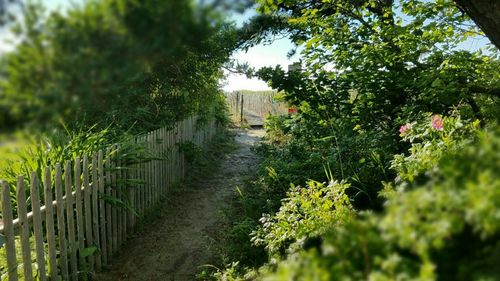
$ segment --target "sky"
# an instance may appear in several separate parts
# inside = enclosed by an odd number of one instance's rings
[[[239,51],[233,54],[232,58],[241,63],[246,62],[252,67],[258,69],[262,67],[269,66],[274,67],[279,64],[285,71],[288,65],[299,60],[297,56],[288,59],[286,53],[293,48],[293,44],[287,39],[278,39],[270,45],[258,45],[248,50],[248,52],[243,51]],[[245,75],[233,74],[229,74],[227,78],[227,83],[223,87],[224,91],[247,90],[268,90],[270,89],[265,82],[262,81],[255,78],[249,80]]]
[[[274,67],[279,64],[285,71],[288,65],[298,61],[301,58],[296,55],[291,58],[287,58],[287,53],[294,47],[290,40],[286,39],[279,39],[268,45],[261,44],[251,48],[247,51],[238,51],[233,54],[232,58],[241,63],[245,62],[257,69],[266,66]],[[248,79],[245,75],[231,74],[226,72],[227,77],[222,86],[224,91],[249,90],[268,90],[270,89],[265,82],[257,79]],[[64,9],[70,7],[72,3],[82,3],[84,0],[45,0],[44,2],[49,10]],[[478,40],[474,39],[467,42],[463,42],[461,48],[469,50],[477,49],[484,46],[488,43],[487,39]],[[251,17],[257,13],[253,10],[249,10],[243,14],[236,14],[231,17],[236,23],[239,26]],[[4,40],[0,40],[0,52],[8,51],[12,49],[12,44],[6,44]],[[7,33],[0,30],[1,37],[8,39],[13,39]]]
[[[251,48],[247,51],[242,50],[234,53],[231,58],[241,63],[247,63],[252,67],[257,69],[262,67],[269,66],[273,67],[280,65],[283,69],[287,69],[287,66],[300,60],[297,54],[291,58],[287,58],[287,53],[295,47],[290,40],[285,38],[286,39],[276,39],[273,43],[268,45],[260,44]],[[230,74],[228,72],[227,81],[223,86],[224,91],[249,90],[269,90],[271,89],[265,82],[255,78],[249,80],[245,75],[237,74]],[[241,26],[244,22],[256,14],[255,10],[249,10],[241,15],[237,14],[232,16],[232,19],[236,22],[237,26]]]

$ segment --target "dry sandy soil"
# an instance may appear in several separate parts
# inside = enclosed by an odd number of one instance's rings
[[[230,201],[235,191],[235,186],[240,186],[246,178],[254,176],[258,158],[249,149],[259,141],[264,134],[263,130],[238,131],[235,139],[237,148],[223,157],[216,172],[201,177],[173,194],[170,199],[160,207],[157,215],[149,220],[127,243],[118,254],[109,270],[103,272],[95,276],[95,280],[109,281],[113,280],[134,280],[145,281],[161,280],[172,281],[195,280],[195,274],[200,271],[200,267],[212,263],[215,253],[210,250],[211,236],[221,223],[221,211]]]

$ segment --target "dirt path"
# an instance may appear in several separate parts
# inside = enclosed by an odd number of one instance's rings
[[[218,226],[220,219],[220,211],[229,201],[237,185],[241,185],[245,178],[253,175],[258,161],[250,149],[263,135],[263,130],[250,130],[246,132],[239,132],[235,138],[237,147],[234,151],[224,156],[219,167],[215,173],[202,177],[180,191],[172,195],[172,199],[160,208],[160,214],[147,223],[146,227],[129,240],[115,259],[110,270],[97,275],[96,280],[110,281],[119,280],[173,280],[178,281],[195,279],[195,274],[200,271],[200,266],[211,263],[214,257],[209,248],[211,240],[210,235]]]

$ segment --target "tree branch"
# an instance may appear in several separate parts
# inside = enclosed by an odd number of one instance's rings
[[[470,86],[468,90],[472,93],[480,94],[484,94],[497,97],[500,98],[500,87],[498,88],[488,88],[480,86]]]

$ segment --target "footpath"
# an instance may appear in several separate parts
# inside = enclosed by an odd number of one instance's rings
[[[245,131],[238,131],[235,140],[236,149],[220,158],[214,173],[203,175],[187,185],[172,193],[171,197],[158,210],[158,214],[149,220],[127,243],[118,254],[110,269],[95,275],[95,280],[109,281],[122,280],[154,281],[158,280],[173,281],[195,280],[195,275],[204,265],[213,264],[216,254],[211,246],[213,239],[221,225],[222,211],[228,204],[234,195],[236,186],[241,186],[246,179],[254,176],[258,164],[257,159],[250,148],[259,142],[264,133],[263,129],[254,129]]]

